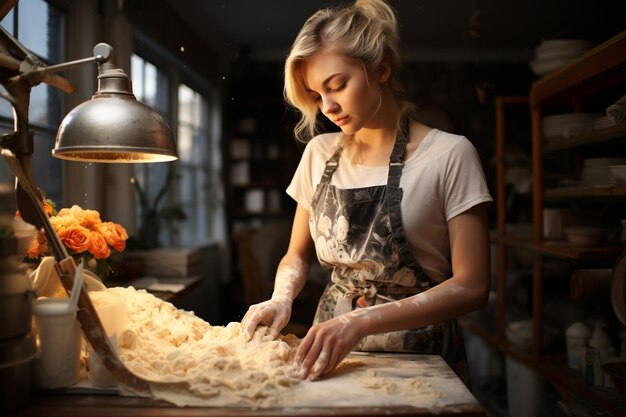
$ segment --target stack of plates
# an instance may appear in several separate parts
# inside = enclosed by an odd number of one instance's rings
[[[605,158],[589,158],[584,160],[584,164],[579,183],[579,185],[584,187],[605,186],[609,186],[613,184],[611,179],[609,167],[612,165],[626,164],[626,158],[612,158],[609,157]]]
[[[569,39],[558,39],[554,40],[542,41],[539,46],[535,48],[535,53],[536,59],[529,63],[534,73],[540,77],[556,69],[564,64],[581,55],[593,47],[593,43],[589,41]]]
[[[603,116],[601,117],[597,117],[599,118],[593,120],[592,127],[595,130],[600,130],[606,128],[607,128],[616,124],[612,117],[611,118],[607,116]]]
[[[543,138],[567,138],[578,135],[592,129],[594,121],[602,117],[602,114],[578,113],[572,113],[568,114],[560,114],[547,116],[542,119]]]

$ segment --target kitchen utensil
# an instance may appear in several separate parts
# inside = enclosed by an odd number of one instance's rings
[[[76,311],[79,296],[83,281],[83,263],[81,262],[78,266],[75,274],[74,281],[70,295],[68,306],[68,314]]]
[[[31,272],[30,277],[37,297],[57,297],[60,291],[65,291],[61,283],[57,272],[55,269],[55,261],[54,257],[43,257],[40,262],[39,266],[35,270]],[[92,271],[83,269],[82,276],[83,283],[87,292],[92,291],[101,291],[107,288]]]

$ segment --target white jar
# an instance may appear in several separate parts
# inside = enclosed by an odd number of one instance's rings
[[[76,311],[69,311],[69,299],[53,298],[42,298],[35,300],[33,310],[36,329],[41,352],[35,363],[35,378],[37,386],[41,388],[64,388],[72,386],[79,380],[80,362],[80,350],[81,344],[80,329],[76,316]]]
[[[589,329],[583,322],[575,322],[566,329],[566,343],[568,362],[568,366],[572,369],[581,370],[581,365],[584,359],[583,354],[584,356],[585,349],[591,334]]]

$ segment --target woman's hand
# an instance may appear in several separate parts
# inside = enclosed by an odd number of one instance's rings
[[[298,373],[301,378],[307,378],[313,380],[324,374],[331,372],[353,349],[364,336],[359,317],[351,313],[348,313],[311,327],[300,345],[295,357],[294,366],[299,369]]]
[[[267,326],[273,337],[275,338],[279,335],[281,330],[288,324],[291,315],[292,303],[291,299],[286,297],[273,297],[269,300],[250,306],[241,323],[242,328],[246,331],[248,341],[251,340],[259,324]]]

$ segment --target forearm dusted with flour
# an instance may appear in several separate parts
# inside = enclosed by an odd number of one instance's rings
[[[261,325],[267,326],[270,333],[277,337],[289,321],[291,314],[293,300],[297,296],[304,286],[308,272],[309,264],[308,260],[304,259],[300,256],[287,253],[283,258],[277,269],[273,294],[269,300],[251,306],[242,320],[242,326],[248,335],[248,339],[251,339],[258,326]]]
[[[287,253],[282,259],[277,269],[272,297],[272,299],[287,299],[292,302],[304,287],[310,266],[310,262],[297,255]]]

